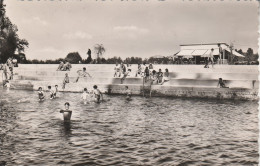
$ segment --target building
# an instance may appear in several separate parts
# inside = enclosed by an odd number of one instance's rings
[[[212,43],[210,44],[194,44],[180,45],[181,50],[177,53],[175,54],[175,58],[186,60],[188,59],[193,62],[192,63],[196,64],[200,64],[205,63],[205,59],[208,58],[212,48],[214,49],[213,54],[215,59],[217,63],[221,64],[225,64],[233,62],[234,58],[234,57],[238,56],[239,57],[245,57],[234,50],[231,50],[230,46],[228,44],[224,43]],[[222,48],[224,54],[220,55],[220,47]]]

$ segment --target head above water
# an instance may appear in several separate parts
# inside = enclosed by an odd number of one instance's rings
[[[93,88],[96,89],[97,89],[97,85],[94,85]]]
[[[125,86],[125,89],[128,89],[128,86]]]
[[[65,76],[68,76],[68,73],[65,73]]]
[[[161,72],[161,69],[159,69],[159,72]]]
[[[42,87],[40,87],[39,86],[38,91],[41,91],[42,89]]]
[[[211,50],[212,51],[214,51],[213,47]]]
[[[51,86],[48,86],[48,89],[51,89]]]
[[[87,68],[83,67],[83,71],[86,71],[86,69]]]
[[[69,109],[70,104],[68,103],[70,102],[67,102],[63,105],[65,105],[65,109]]]
[[[85,93],[87,90],[87,88],[84,88]]]
[[[165,72],[168,72],[168,69],[166,67]]]
[[[58,86],[59,85],[55,85],[56,89]]]

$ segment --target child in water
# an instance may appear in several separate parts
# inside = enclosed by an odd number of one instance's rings
[[[104,101],[103,100],[103,96],[101,92],[98,88],[97,85],[94,85],[93,88],[94,88],[93,93],[95,98],[95,102],[100,103],[100,100]]]
[[[39,87],[38,90],[39,101],[43,101],[45,97],[43,90],[42,92],[42,87]]]
[[[51,90],[51,86],[48,86],[48,89],[50,93],[50,99],[53,99],[54,97],[54,92],[55,91]]]
[[[55,99],[58,91],[58,85],[55,85],[54,94],[53,95]]]
[[[8,80],[6,80],[4,86],[5,87],[9,89],[11,85],[10,84]]]
[[[230,87],[226,87],[224,81],[223,82],[222,78],[219,78],[218,84],[217,87],[220,86],[220,88],[228,88]]]
[[[131,91],[128,87],[129,86],[125,86],[126,99],[129,100],[131,99],[131,94],[132,96]]]
[[[63,113],[63,117],[65,122],[70,122],[71,117],[72,113],[71,109],[70,111],[69,108],[70,105],[67,101],[65,104],[65,110],[60,110],[60,113]]]
[[[84,88],[84,90],[81,97],[83,100],[84,104],[87,104],[87,101],[89,97],[89,92],[88,94],[87,88]]]

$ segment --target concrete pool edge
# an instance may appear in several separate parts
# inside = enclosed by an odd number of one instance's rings
[[[101,91],[106,94],[111,95],[121,95],[125,94],[125,86],[128,86],[131,91],[133,95],[142,96],[150,96],[150,89],[151,91],[151,96],[162,97],[169,97],[192,98],[216,99],[218,99],[223,100],[221,99],[242,100],[252,100],[256,101],[259,100],[258,93],[258,89],[234,88],[227,88],[205,87],[184,87],[168,86],[164,85],[164,86],[159,85],[147,86],[129,84],[97,84]],[[21,90],[26,90],[35,91],[38,89],[39,85],[34,82],[26,81],[16,81],[12,83],[12,89]],[[91,84],[85,85],[87,84],[77,84],[77,88],[73,88],[76,86],[67,87],[64,91],[60,89],[60,93],[61,92],[82,93],[83,88],[86,87],[91,90],[93,85]],[[42,88],[47,92],[47,87]]]

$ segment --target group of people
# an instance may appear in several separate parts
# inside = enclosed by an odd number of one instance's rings
[[[71,64],[67,61],[67,63],[65,60],[65,64],[63,61],[61,61],[57,69],[57,71],[70,71],[71,67],[72,68]]]
[[[170,80],[169,73],[168,69],[166,68],[164,73],[160,68],[158,71],[154,70],[153,66],[151,63],[148,65],[147,66],[145,62],[141,65],[142,64],[138,64],[138,66],[136,72],[134,72],[133,73],[131,64],[126,64],[126,67],[122,62],[120,65],[117,63],[114,69],[114,77],[121,77],[121,84],[123,84],[123,83],[127,76],[128,77],[130,76],[135,77],[143,77],[145,83],[149,81],[152,83],[150,84],[158,84],[162,85],[164,83],[169,81]]]
[[[0,70],[3,70],[3,75],[2,77],[3,81],[3,85],[7,87],[11,87],[10,86],[9,80],[12,80],[13,78],[13,72],[15,64],[17,64],[17,60],[13,58],[11,58],[11,57],[7,59],[6,63],[1,63],[0,66]]]

